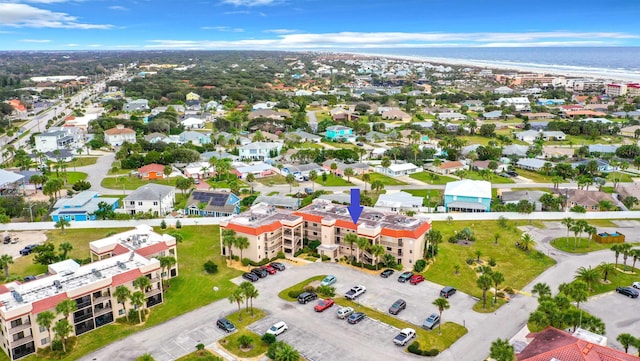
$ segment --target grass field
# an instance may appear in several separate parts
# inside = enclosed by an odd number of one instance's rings
[[[480,298],[482,294],[476,283],[476,272],[465,261],[470,258],[476,259],[476,251],[481,251],[481,260],[486,261],[493,257],[497,264],[494,270],[504,274],[505,280],[501,287],[511,287],[515,289],[520,289],[530,282],[538,275],[554,264],[554,260],[539,252],[534,250],[526,252],[519,249],[513,244],[521,237],[521,232],[513,222],[509,222],[508,229],[501,228],[496,221],[479,221],[449,222],[433,221],[433,228],[440,231],[443,236],[443,241],[439,246],[439,251],[435,261],[424,274],[426,278],[436,283],[453,286],[462,291]],[[472,228],[477,240],[469,245],[454,244],[447,242],[448,238],[464,227]],[[497,246],[493,243],[496,233],[500,235]],[[460,269],[456,276],[455,269],[456,264]]]
[[[296,299],[288,296],[289,291],[298,291],[303,289],[312,282],[317,281],[321,281],[324,277],[325,279],[326,275],[319,275],[300,282],[281,291],[278,295],[281,298],[287,301],[293,302],[297,301]]]
[[[444,190],[440,189],[433,189],[429,190],[423,189],[417,190],[411,189],[409,190],[403,190],[403,191],[419,197],[423,197],[423,206],[429,207],[433,207],[437,205],[442,203],[443,196]],[[427,201],[427,196],[430,201]]]
[[[77,157],[72,160],[72,161],[67,163],[67,167],[69,168],[76,167],[80,167],[85,166],[92,165],[96,164],[98,157]]]
[[[521,176],[530,180],[537,183],[552,183],[552,180],[553,176],[549,176],[534,172],[522,169],[516,169],[517,173]]]
[[[256,181],[266,186],[270,186],[276,184],[287,184],[284,176],[277,174],[270,176],[261,178],[257,178]],[[293,186],[297,186],[299,185],[296,181],[295,183],[294,181]]]
[[[194,352],[177,359],[176,361],[213,361],[224,360],[218,356],[205,349],[206,350],[196,351]]]
[[[611,249],[612,244],[599,243],[584,237],[578,237],[577,240],[573,237],[571,232],[571,237],[562,237],[551,240],[550,244],[555,248],[562,251],[569,253],[587,253],[600,250],[607,249]],[[633,246],[638,245],[638,243],[631,243]]]
[[[454,178],[442,175],[440,175],[430,172],[423,171],[409,175],[409,177],[428,184],[445,185],[446,183],[458,180]]]
[[[315,182],[315,183],[319,184],[323,186],[350,186],[354,184],[352,183],[347,181],[347,180],[332,174],[331,175],[327,175],[327,177],[326,181],[322,181],[322,177],[318,177]]]
[[[608,174],[606,178],[607,180],[612,182],[615,177],[619,177],[620,178],[620,182],[626,183],[631,182],[633,182],[633,180],[631,176],[625,173],[616,172],[612,172]]]
[[[622,257],[620,257],[617,269],[619,269],[614,274],[610,274],[608,278],[609,283],[604,283],[602,280],[594,285],[592,295],[596,295],[612,291],[615,291],[616,287],[621,286],[628,286],[639,279],[640,279],[640,271],[637,267],[632,271],[631,269],[632,259],[628,259],[627,262],[628,266],[625,267],[623,263]],[[610,260],[614,260],[614,254],[612,251]],[[622,268],[626,271],[621,272]]]
[[[136,176],[121,176],[119,177],[108,177],[103,179],[101,186],[111,189],[123,189],[130,190],[134,190],[145,184],[152,183],[175,186],[177,178],[166,179],[156,180],[145,180],[140,178]]]
[[[515,183],[511,178],[507,178],[503,177],[493,174],[491,174],[489,179],[488,180],[489,182],[497,184],[506,184]],[[484,180],[478,171],[471,171],[466,174],[465,178],[475,180]]]
[[[407,185],[407,183],[379,173],[370,172],[372,173],[369,173],[370,180],[367,182],[370,184],[377,180],[380,180],[385,186],[388,185],[392,186],[399,185]],[[361,180],[362,180],[362,176],[358,176],[357,178]]]
[[[253,309],[254,313],[252,316],[250,311],[246,311],[244,307],[241,311],[237,311],[225,317],[234,324],[239,331],[220,340],[220,344],[228,351],[239,357],[254,357],[266,352],[268,346],[264,344],[259,335],[249,330],[245,329],[248,325],[265,317],[266,314],[263,310],[255,308]],[[238,338],[243,335],[247,335],[251,337],[253,341],[253,348],[248,351],[244,351],[239,348]]]

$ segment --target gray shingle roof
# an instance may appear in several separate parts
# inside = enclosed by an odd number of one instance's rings
[[[138,188],[123,199],[126,201],[136,201],[157,200],[163,198],[175,189],[175,187],[164,185],[149,183]]]

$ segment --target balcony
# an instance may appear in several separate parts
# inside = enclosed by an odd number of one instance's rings
[[[159,288],[154,288],[147,292],[145,292],[145,297],[148,298],[150,297],[158,294],[161,293],[162,290]]]
[[[23,323],[23,324],[13,327],[8,330],[9,332],[9,334],[14,334],[18,332],[22,331],[31,327],[31,323]]]
[[[87,307],[91,306],[91,301],[90,299],[86,301],[81,303],[77,303],[77,310],[80,310]]]
[[[111,299],[110,295],[106,294],[108,295],[98,296],[100,297],[95,297],[93,301],[94,304],[98,304],[102,303]]]
[[[19,339],[11,341],[10,344],[12,348],[18,347],[22,345],[26,344],[33,341],[33,337],[34,336],[30,335]]]
[[[112,308],[110,307],[106,307],[102,308],[96,308],[94,311],[94,316],[96,317],[112,312]]]
[[[93,317],[93,314],[90,309],[89,312],[83,314],[78,316],[74,315],[74,324],[84,321]]]

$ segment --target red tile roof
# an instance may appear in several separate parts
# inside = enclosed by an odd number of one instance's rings
[[[10,289],[3,284],[4,285],[0,285],[0,294],[4,294],[10,292]]]
[[[32,306],[32,314],[37,314],[43,311],[55,308],[57,304],[61,301],[69,298],[66,293],[60,293],[53,296],[44,298],[44,299],[34,302]]]
[[[127,128],[112,128],[104,131],[108,135],[128,134],[135,134],[135,132],[133,129]]]
[[[517,355],[518,361],[548,361],[554,359],[565,361],[639,361],[640,357],[632,355],[604,346],[594,344],[576,337],[568,333],[552,327],[548,327],[544,330],[534,334],[530,334],[529,337],[533,336],[534,340]]]
[[[464,167],[464,166],[465,165],[458,161],[450,161],[448,162],[444,162],[437,168],[442,169],[446,169]]]
[[[168,250],[168,249],[167,245],[163,242],[159,242],[154,244],[147,247],[141,248],[136,251],[136,253],[144,257],[148,257],[154,255],[160,252]]]
[[[282,226],[279,220],[270,224],[264,225],[257,227],[245,226],[234,223],[230,223],[224,228],[231,229],[237,232],[247,234],[255,235],[259,235],[268,232],[272,232],[278,229]]]
[[[114,247],[114,248],[112,252],[114,256],[117,255],[125,254],[131,251],[126,247],[119,243]]]
[[[142,275],[142,274],[139,269],[136,268],[127,272],[116,275],[112,278],[112,281],[111,286],[115,287],[123,284],[129,282],[131,282]]]
[[[151,172],[163,173],[165,165],[152,163],[139,168],[138,171],[139,173],[143,174]]]

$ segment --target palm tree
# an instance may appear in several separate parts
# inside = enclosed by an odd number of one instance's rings
[[[237,237],[234,239],[234,243],[233,245],[240,250],[240,258],[242,261],[243,257],[243,250],[249,248],[250,244],[250,243],[247,237],[240,236],[242,237]]]
[[[619,255],[620,255],[621,248],[621,244],[615,244],[610,248],[615,254],[615,265],[617,269]]]
[[[493,280],[490,275],[486,274],[482,274],[476,281],[478,286],[482,290],[483,294],[483,308],[486,308],[486,293],[493,284]]]
[[[536,283],[533,288],[532,291],[533,294],[537,294],[540,299],[545,298],[551,297],[551,289],[548,284],[544,283]]]
[[[241,305],[244,299],[244,295],[242,289],[238,288],[236,288],[233,293],[231,293],[228,297],[229,302],[232,303],[236,302],[238,306],[239,320],[240,321],[242,320]]]
[[[6,254],[3,254],[0,258],[0,268],[4,269],[5,276],[5,280],[9,278],[9,264],[13,264],[14,262],[13,257],[10,256]]]
[[[68,336],[72,331],[72,327],[68,320],[65,317],[65,319],[58,320],[53,328],[53,329],[57,336],[61,338],[63,348],[63,352],[66,353],[66,339]]]
[[[630,345],[634,344],[635,338],[635,337],[628,333],[622,333],[617,336],[616,340],[623,346],[625,354],[626,353],[628,353],[628,349]]]
[[[284,343],[280,347],[279,346],[275,352],[274,361],[297,361],[300,359],[300,355],[298,351],[288,344]]]
[[[242,290],[245,300],[248,306],[249,300],[251,303],[251,313],[253,317],[253,309],[252,302],[253,298],[254,298],[258,297],[259,293],[259,292],[255,287],[252,282],[251,282],[246,281],[241,283],[239,287]]]
[[[561,223],[567,227],[567,233],[566,237],[567,247],[568,245],[569,233],[572,227],[573,227],[574,221],[572,218],[568,217],[562,220]]]
[[[640,259],[640,249],[631,249],[629,253],[630,256],[633,257],[632,272],[636,273],[635,272],[635,265],[638,259]],[[1,258],[0,261],[1,263]]]
[[[364,192],[366,193],[367,182],[371,181],[370,180],[370,175],[369,173],[365,173],[363,174],[362,175],[362,180],[364,183]]]
[[[47,329],[49,338],[49,342],[51,342],[51,327],[56,316],[53,312],[49,311],[43,311],[38,314],[36,318],[36,322],[37,322],[39,326]]]
[[[69,299],[65,299],[56,305],[56,309],[55,307],[57,313],[61,314],[68,320],[70,314],[74,313],[77,309],[77,303],[73,300]]]
[[[588,285],[589,291],[593,291],[593,287],[599,280],[599,275],[598,270],[593,268],[590,266],[586,267],[582,266],[576,272],[574,279],[579,280],[584,282]]]
[[[345,235],[343,240],[348,246],[349,244],[350,252],[350,259],[353,259],[353,245],[357,243],[358,237],[356,233],[352,233],[350,232]]]
[[[612,264],[606,262],[602,262],[597,266],[597,270],[602,273],[604,282],[607,282],[608,276],[615,273],[616,267]]]
[[[525,251],[529,251],[529,249],[535,247],[536,243],[533,239],[530,234],[526,233],[524,233],[521,238],[520,242],[520,247],[524,249]]]
[[[164,281],[169,279],[169,270],[177,263],[176,259],[172,256],[163,256],[158,258],[161,267],[163,271],[163,277],[162,275],[163,282],[164,284]]]
[[[131,294],[130,299],[130,300],[132,304],[138,312],[139,319],[139,323],[142,323],[142,315],[141,311],[145,301],[145,296],[143,292],[139,291],[136,291]]]
[[[54,227],[57,229],[61,229],[61,233],[64,234],[65,234],[65,227],[70,227],[70,222],[67,220],[63,218],[59,218],[59,220],[55,223]]]
[[[290,187],[290,194],[292,191],[292,186],[295,181],[295,176],[292,174],[290,173],[285,176],[285,181]]]
[[[376,258],[376,270],[378,270],[380,256],[384,255],[386,251],[385,247],[379,244],[374,244],[370,247],[370,251],[372,255]]]
[[[167,179],[167,183],[169,183],[169,177],[173,171],[172,167],[169,165],[165,165],[163,169],[163,174]]]
[[[384,168],[388,168],[391,164],[391,160],[387,157],[383,157],[382,161],[381,162],[381,166]]]
[[[500,283],[504,282],[505,279],[503,274],[500,272],[492,272],[490,275],[493,281],[495,287],[494,298],[494,305],[497,301],[497,299],[498,287]]]
[[[371,189],[377,193],[380,193],[384,188],[384,183],[380,180],[374,180],[371,184]]]
[[[360,251],[362,251],[366,250],[367,247],[369,247],[369,239],[362,237],[358,237],[356,244],[358,251],[358,260],[361,261],[361,267],[363,266],[364,262],[360,260]]]
[[[246,181],[250,184],[251,188],[251,194],[253,194],[253,183],[256,179],[254,174],[252,173],[248,173],[246,177]]]
[[[620,250],[620,254],[621,252],[623,256],[623,263],[625,266],[631,250],[632,249],[632,245],[628,243],[623,243],[619,245]]]
[[[492,342],[490,350],[490,357],[497,361],[515,361],[515,357],[514,348],[507,339],[500,339],[498,338]]]
[[[62,253],[60,257],[62,260],[66,260],[69,252],[74,248],[70,242],[64,242],[59,245],[60,252],[61,250],[62,252]]]
[[[349,167],[345,169],[344,170],[344,174],[347,178],[347,181],[350,182],[350,178],[352,175],[353,177],[355,173],[353,169],[354,168]]]
[[[131,293],[130,289],[125,286],[121,285],[117,286],[115,290],[113,295],[116,299],[118,303],[122,304],[125,316],[126,318],[127,316],[126,305],[127,300],[131,298]]]
[[[140,276],[133,281],[133,286],[139,289],[142,293],[146,292],[147,288],[151,287],[151,282],[149,278],[145,276]]]
[[[224,229],[222,232],[222,243],[223,247],[227,248],[228,250],[227,258],[230,260],[233,259],[232,247],[235,242],[235,238],[236,232],[233,230],[228,229]]]
[[[577,280],[570,283],[563,287],[561,292],[565,294],[572,299],[576,303],[576,307],[580,309],[580,303],[585,302],[588,298],[589,287],[587,283],[581,280]]]
[[[312,189],[314,193],[315,191],[315,181],[317,180],[318,176],[318,174],[316,170],[313,170],[309,172],[309,179],[312,183]]]
[[[440,297],[435,300],[434,300],[432,304],[436,306],[438,308],[440,320],[439,327],[439,334],[442,334],[441,330],[442,320],[442,314],[444,310],[449,309],[450,305],[446,298]]]

